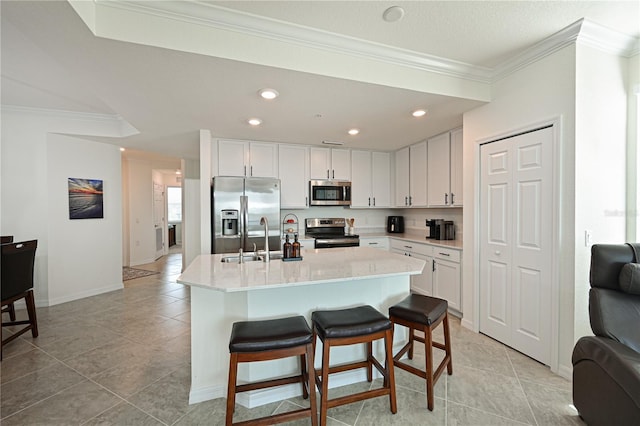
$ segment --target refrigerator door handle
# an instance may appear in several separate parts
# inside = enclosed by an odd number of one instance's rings
[[[247,198],[246,196],[240,196],[240,222],[238,231],[241,242],[240,245],[242,247],[244,246],[244,242],[246,227]]]

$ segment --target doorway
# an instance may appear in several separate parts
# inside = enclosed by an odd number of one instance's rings
[[[547,365],[551,363],[552,309],[553,230],[553,125],[483,144],[480,148],[480,282],[480,331]]]

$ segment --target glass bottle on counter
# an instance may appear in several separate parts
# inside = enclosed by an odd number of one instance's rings
[[[283,258],[287,258],[294,257],[293,255],[292,257],[292,244],[289,240],[289,235],[287,234],[285,238],[285,242],[283,245]]]
[[[292,245],[291,253],[291,257],[292,257],[296,258],[301,257],[300,248],[300,244],[298,240],[298,235],[296,232],[294,235],[294,241]]]

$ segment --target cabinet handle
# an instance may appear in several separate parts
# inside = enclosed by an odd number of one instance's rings
[[[454,193],[451,193],[451,203],[453,206],[454,202]]]
[[[253,176],[253,166],[250,166],[250,176]]]
[[[436,263],[435,260],[432,260],[432,272],[435,271],[435,267]]]
[[[375,201],[375,197],[373,197],[373,206],[377,205],[376,204]]]
[[[445,205],[449,204],[448,203],[448,195],[449,194],[445,193]]]
[[[409,205],[408,204],[408,197],[405,197],[405,206]]]
[[[413,205],[412,204],[412,198],[413,197],[409,196],[409,206]]]
[[[335,179],[335,170],[332,170],[332,179]]]
[[[449,257],[450,255],[449,253],[445,253],[439,252],[440,255]]]
[[[330,177],[330,172],[328,168],[327,170],[327,179],[331,178]]]
[[[245,164],[244,169],[244,176],[247,176],[247,169]]]
[[[412,246],[409,246],[405,245],[404,247],[408,249],[412,249]]]
[[[379,243],[377,242],[370,242],[367,244],[372,245],[376,245]]]
[[[368,205],[371,206],[371,199],[369,196],[368,201]]]
[[[308,202],[308,198],[309,197],[305,196],[305,205],[308,206],[309,205]]]

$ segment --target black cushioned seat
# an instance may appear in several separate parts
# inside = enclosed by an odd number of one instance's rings
[[[448,305],[447,301],[436,298],[417,295],[410,295],[397,304],[389,308],[389,315],[404,319],[408,321],[429,326],[441,317],[447,311]]]
[[[372,306],[366,305],[341,310],[319,311],[312,312],[314,353],[317,338],[323,343],[322,356],[322,366],[316,379],[320,394],[320,426],[326,425],[328,409],[355,402],[385,395],[389,396],[390,411],[395,414],[397,410],[392,348],[393,344],[393,330],[391,321]],[[328,397],[328,383],[330,374],[365,368],[368,382],[373,381],[373,369],[374,365],[384,378],[382,387],[330,399]],[[364,343],[366,347],[366,359],[334,366],[330,366],[330,347],[351,345]],[[385,362],[383,366],[373,354],[373,342],[380,339],[384,339]]]
[[[233,416],[235,409],[235,401],[237,393],[257,390],[291,384],[300,383],[302,388],[302,395],[304,399],[309,399],[309,407],[270,415],[240,422],[244,426],[254,426],[281,423],[309,417],[313,426],[317,426],[318,421],[315,391],[314,346],[313,342],[314,336],[304,317],[300,316],[294,316],[276,319],[247,321],[233,323],[229,344],[230,356],[229,375],[227,395],[225,426],[233,425]],[[299,357],[300,369],[298,374],[290,376],[238,384],[238,363],[262,362],[290,357]]]
[[[304,317],[300,316],[269,320],[235,322],[233,326],[230,339],[229,348],[230,352],[255,352],[281,349],[304,345],[312,342],[312,332]]]
[[[452,375],[452,366],[450,337],[448,319],[448,304],[446,300],[418,294],[409,294],[404,300],[389,308],[389,317],[392,323],[409,328],[409,337],[408,342],[393,358],[395,366],[426,380],[427,406],[430,411],[434,409],[434,385],[446,367],[448,375]],[[425,369],[421,370],[413,365],[404,362],[402,358],[406,353],[409,359],[413,359],[414,345],[414,340],[425,344]],[[445,356],[436,369],[433,369],[433,347],[445,351]],[[433,341],[433,330],[441,324],[443,324],[444,344]],[[425,337],[417,336],[416,331],[421,331]]]
[[[340,310],[324,311],[316,311],[312,313],[312,321],[316,328],[318,334],[323,340],[326,338],[342,338],[359,336],[371,334],[386,330],[391,328],[391,323],[388,318],[369,305]]]

